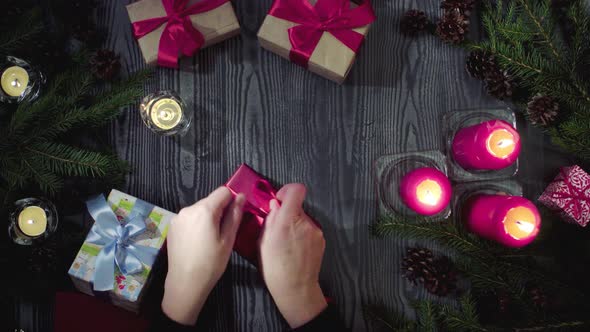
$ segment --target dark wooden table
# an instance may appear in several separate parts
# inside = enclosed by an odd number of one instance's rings
[[[273,0],[244,0],[233,2],[242,28],[240,36],[207,49],[181,63],[182,70],[157,69],[155,78],[145,86],[146,93],[161,89],[173,89],[194,106],[194,122],[187,135],[180,138],[162,138],[151,133],[142,123],[136,107],[126,110],[110,129],[110,140],[120,157],[129,161],[134,168],[122,190],[173,211],[191,204],[225,182],[239,164],[245,162],[278,183],[303,182],[308,187],[307,208],[322,225],[327,243],[321,278],[324,290],[335,302],[347,325],[358,331],[375,329],[364,319],[361,308],[364,303],[380,302],[411,315],[409,302],[419,296],[427,296],[420,287],[415,287],[400,277],[400,262],[409,240],[375,239],[367,228],[377,215],[375,188],[372,170],[373,161],[381,155],[410,151],[442,149],[441,115],[448,110],[506,106],[487,96],[481,82],[469,77],[464,68],[465,52],[428,35],[412,39],[399,33],[399,19],[406,10],[419,6],[432,17],[439,17],[439,1],[373,1],[378,18],[371,30],[346,83],[340,86],[315,75],[259,47],[256,34]],[[226,273],[211,296],[201,320],[208,331],[279,331],[286,327],[256,271],[234,253]],[[522,121],[520,129],[524,142],[519,178],[529,198],[536,198],[558,167],[568,162],[548,149],[542,134]],[[98,23],[108,29],[107,46],[120,53],[128,73],[146,67],[132,33],[123,0],[106,0],[99,7]],[[47,331],[51,325],[50,312],[39,313],[23,303],[17,315],[24,331]]]

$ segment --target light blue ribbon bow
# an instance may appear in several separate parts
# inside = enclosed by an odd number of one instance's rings
[[[87,208],[95,223],[86,239],[87,242],[103,246],[96,258],[94,280],[94,291],[108,291],[114,288],[115,263],[124,275],[138,273],[143,270],[143,264],[151,266],[154,262],[159,250],[155,248],[135,244],[131,238],[144,232],[146,228],[144,221],[152,210],[154,206],[144,201],[138,199],[135,203],[133,209],[123,224],[121,224],[103,196],[99,195],[86,202]]]

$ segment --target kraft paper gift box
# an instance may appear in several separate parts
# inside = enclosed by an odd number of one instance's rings
[[[307,63],[307,69],[314,73],[340,84],[344,82],[355,60],[358,51],[354,51],[328,31],[324,31],[317,45],[311,54]],[[274,16],[269,13],[266,17],[258,33],[259,42],[262,47],[287,59],[292,60],[291,56],[292,46],[289,34],[290,29],[299,25],[298,23]],[[370,24],[351,29],[364,37],[369,32]],[[359,5],[349,2],[350,8],[355,8]],[[317,0],[309,0],[310,5],[314,5]],[[307,0],[285,0],[288,1],[309,1]],[[372,15],[372,10],[371,8],[368,15]]]
[[[76,288],[83,293],[108,299],[113,304],[131,311],[138,312],[142,298],[149,283],[154,260],[165,241],[171,220],[176,214],[163,209],[116,190],[112,190],[106,201],[102,195],[92,199],[87,202],[90,214],[96,220],[68,272]],[[147,251],[153,260],[141,260],[140,272],[124,274],[118,264],[107,259],[103,267],[97,268],[97,261],[106,257],[104,249],[109,247],[109,242],[113,241],[117,243],[119,239],[126,245],[132,245],[136,249],[140,248],[145,256]],[[100,269],[104,272],[104,266],[114,273],[101,283],[106,283],[110,289],[97,290],[96,271]],[[112,234],[116,229],[123,230],[125,226],[134,228],[126,228],[129,232],[125,238],[107,238],[104,234]],[[115,258],[123,257],[127,260],[131,253],[136,257],[142,257],[134,251],[129,250],[119,256],[121,248],[116,245]],[[110,224],[112,232],[106,231],[104,225],[105,217],[115,221]]]
[[[239,34],[240,25],[235,14],[232,4],[228,1],[221,5],[208,11],[189,16],[192,24],[204,37],[204,43],[201,48],[204,48],[230,38]],[[168,16],[162,2],[167,1],[177,2],[183,0],[141,0],[126,6],[131,23],[149,19]],[[142,37],[137,40],[146,63],[151,64],[156,64],[158,59],[159,47],[161,38],[167,23],[164,23],[151,32]],[[211,1],[209,0],[189,0],[186,8],[201,1]]]

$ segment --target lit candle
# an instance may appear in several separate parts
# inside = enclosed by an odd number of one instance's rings
[[[450,182],[445,174],[435,168],[427,167],[423,167],[411,171],[403,177],[400,183],[399,189],[402,200],[409,208],[421,215],[436,215],[445,209],[448,205],[450,201],[452,191]]]
[[[154,124],[156,126],[164,130],[170,130],[176,127],[181,121],[183,116],[183,112],[181,107],[179,103],[175,100],[170,98],[163,98],[158,100],[151,106],[150,117]]]
[[[520,136],[513,126],[507,122],[502,120],[490,120],[485,122],[458,130],[452,142],[452,155],[456,162],[462,167],[469,170],[497,170],[505,168],[514,163],[517,159],[521,149]]]
[[[484,238],[495,241],[509,247],[522,247],[527,245],[532,242],[539,232],[541,221],[540,215],[534,204],[525,198],[517,196],[495,195],[481,194],[471,198],[466,204],[464,208],[465,218],[468,229],[472,232]]]
[[[14,97],[18,97],[22,95],[25,91],[29,83],[29,75],[27,71],[23,68],[19,66],[12,66],[4,70],[0,78],[0,84],[3,91],[8,95]]]
[[[23,234],[31,237],[35,237],[39,236],[45,232],[47,228],[47,216],[45,212],[41,207],[37,206],[28,206],[21,211],[18,217],[18,227]]]

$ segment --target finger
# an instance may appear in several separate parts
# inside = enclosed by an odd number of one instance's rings
[[[200,202],[208,208],[213,214],[213,220],[218,221],[220,220],[225,208],[227,207],[232,200],[232,194],[230,190],[226,187],[223,186],[218,188],[214,191],[206,198]]]
[[[223,220],[221,227],[221,236],[226,239],[228,243],[234,244],[237,232],[243,216],[243,209],[245,202],[245,198],[244,194],[238,194],[234,201],[226,211]]]
[[[306,187],[302,184],[287,184],[281,188],[277,194],[277,198],[281,199],[281,206],[278,213],[279,219],[288,219],[296,217],[300,215],[303,211],[302,207],[306,194]]]
[[[267,225],[272,225],[274,220],[276,217],[280,208],[280,205],[276,199],[272,199],[269,204],[270,210],[265,220],[264,227],[267,227]]]

